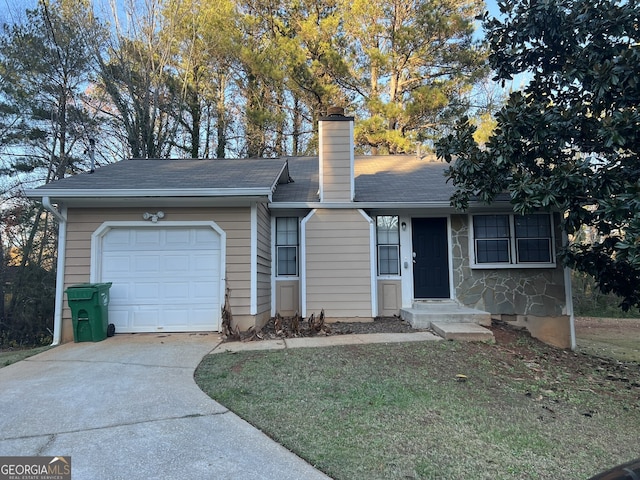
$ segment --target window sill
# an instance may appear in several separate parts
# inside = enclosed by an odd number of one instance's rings
[[[553,263],[529,263],[509,264],[505,263],[495,264],[479,264],[471,263],[469,268],[478,270],[483,269],[538,269],[554,269],[558,266],[555,262]]]

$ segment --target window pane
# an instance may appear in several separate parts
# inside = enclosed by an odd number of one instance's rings
[[[378,244],[390,244],[395,245],[399,244],[398,216],[377,216],[377,238]]]
[[[277,275],[297,275],[297,247],[277,247]]]
[[[379,275],[399,275],[399,250],[398,246],[378,246]]]
[[[509,240],[476,240],[476,263],[509,263]]]
[[[509,238],[509,215],[478,215],[473,217],[474,231],[474,238]]]
[[[544,214],[531,214],[522,216],[514,216],[515,230],[518,262],[527,263],[527,262],[544,263],[549,263],[552,261],[551,254],[551,230],[550,215]]]
[[[515,232],[516,238],[551,238],[550,216],[545,214],[531,214],[522,216],[519,215],[514,217],[515,223]]]
[[[298,246],[298,219],[295,217],[278,217],[276,220],[276,245],[285,245]]]
[[[526,262],[551,263],[551,244],[550,239],[517,239],[518,257],[518,262]]]

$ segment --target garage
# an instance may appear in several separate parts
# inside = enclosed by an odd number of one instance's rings
[[[147,225],[143,226],[113,226],[104,229],[98,236],[99,252],[96,259],[99,263],[99,276],[101,282],[113,282],[110,292],[109,321],[115,325],[117,333],[215,331],[219,329],[221,313],[223,258],[222,234],[210,225],[172,226]]]

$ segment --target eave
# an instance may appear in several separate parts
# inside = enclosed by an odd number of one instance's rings
[[[333,203],[325,202],[275,202],[268,204],[271,210],[319,209],[349,209],[358,208],[368,210],[428,210],[436,212],[463,213],[452,206],[449,201],[426,202],[360,202],[337,202]],[[483,204],[470,204],[466,212],[483,211],[503,211],[507,208],[511,208],[510,202],[495,202],[489,205]]]

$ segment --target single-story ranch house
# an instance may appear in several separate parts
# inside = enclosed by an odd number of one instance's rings
[[[215,331],[221,327],[221,309],[227,291],[233,318],[241,330],[263,323],[276,314],[309,316],[324,309],[327,320],[370,320],[378,316],[400,315],[417,327],[429,327],[421,318],[421,311],[476,313],[466,319],[484,324],[493,317],[527,327],[533,335],[560,347],[571,347],[574,340],[570,274],[555,258],[563,240],[558,226],[560,213],[514,214],[508,202],[472,206],[466,213],[456,211],[449,205],[453,189],[444,176],[446,164],[409,156],[354,156],[353,118],[336,111],[319,121],[319,156],[271,159],[206,159],[126,160],[29,190],[26,195],[39,199],[59,219],[59,252],[54,343],[74,341],[71,316],[63,291],[72,284],[110,282],[109,322],[115,325],[117,333]]]

